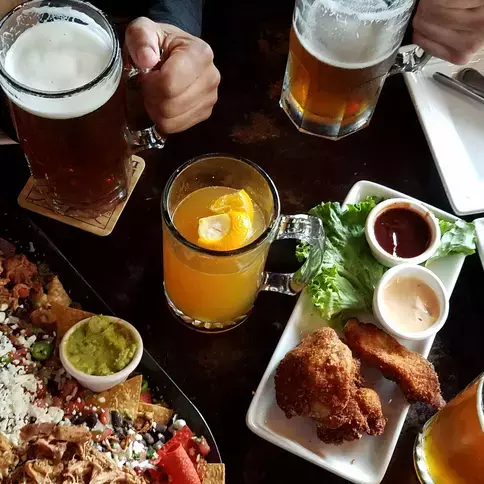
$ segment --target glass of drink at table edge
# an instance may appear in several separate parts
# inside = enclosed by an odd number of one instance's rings
[[[483,408],[484,372],[426,423],[421,434],[416,439],[414,450],[414,462],[417,475],[422,484],[473,484],[482,481],[484,474],[484,413]]]
[[[322,137],[337,140],[368,126],[386,77],[393,74],[418,70],[432,57],[415,46],[400,47],[414,4],[414,0],[371,1],[367,0],[296,0],[290,37],[289,54],[280,104],[289,117],[300,131]]]
[[[304,215],[285,216],[280,214],[280,200],[274,183],[262,169],[250,161],[221,154],[209,154],[190,160],[174,172],[165,186],[162,200],[164,289],[169,306],[176,316],[193,328],[208,332],[224,331],[233,328],[247,317],[259,291],[272,291],[292,295],[297,294],[312,277],[319,267],[324,241],[324,231],[320,218]],[[298,275],[263,272],[270,245],[275,239],[298,239],[311,245],[310,257]],[[220,233],[226,233],[226,237],[218,238]]]
[[[57,212],[71,214],[81,210],[95,216],[112,208],[127,197],[130,178],[132,173],[131,156],[134,151],[149,148],[163,148],[164,138],[152,127],[136,131],[127,129],[127,114],[139,113],[141,106],[133,107],[133,100],[140,101],[135,89],[124,89],[128,84],[136,87],[136,77],[140,72],[127,62],[124,66],[118,39],[112,27],[102,12],[88,3],[76,0],[63,0],[52,2],[33,0],[16,7],[0,21],[0,84],[9,99],[11,113],[21,145],[38,188]]]

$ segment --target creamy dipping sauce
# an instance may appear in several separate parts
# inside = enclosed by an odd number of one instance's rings
[[[433,289],[420,279],[413,277],[394,277],[384,288],[382,294],[382,301],[384,305],[384,310],[390,320],[402,331],[414,333],[424,331],[433,325],[439,317],[440,313],[440,306],[438,298]]]

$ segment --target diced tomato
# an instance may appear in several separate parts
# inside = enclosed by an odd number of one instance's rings
[[[33,401],[34,405],[40,408],[46,408],[47,406],[47,404],[44,399],[38,398]]]
[[[64,403],[61,398],[56,396],[57,397],[53,397],[52,402],[52,406],[58,407],[59,408],[63,408],[64,404]]]
[[[33,335],[33,331],[29,328],[26,328],[25,331],[25,337],[29,337]]]
[[[109,421],[109,412],[108,410],[103,408],[100,412],[99,417],[100,422],[104,425],[107,425]]]
[[[25,298],[28,297],[30,290],[28,286],[24,285],[17,285],[18,296],[21,298]]]
[[[43,382],[39,382],[37,386],[37,392],[36,394],[37,398],[42,399],[46,396],[47,391],[46,387]]]
[[[92,436],[92,439],[96,442],[102,442],[107,439],[111,434],[112,436],[113,431],[112,429],[106,428],[102,433],[98,432],[91,432]]]
[[[152,399],[150,390],[149,389],[144,392],[140,394],[140,400],[141,402],[150,404],[152,403]]]
[[[12,360],[23,360],[25,357],[27,353],[27,349],[26,348],[22,348],[15,351],[11,354]]]
[[[71,416],[71,415],[75,415],[84,410],[85,406],[85,402],[81,401],[82,402],[77,402],[77,400],[72,401],[72,400],[66,405],[65,406],[64,411],[66,415]]]
[[[66,401],[70,400],[74,400],[77,394],[79,389],[79,385],[77,381],[73,379],[68,379],[61,388],[60,395],[61,398]],[[70,397],[69,399],[67,398]]]

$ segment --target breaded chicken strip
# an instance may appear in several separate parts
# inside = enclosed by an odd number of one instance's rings
[[[372,324],[361,323],[355,319],[347,321],[344,330],[347,344],[365,363],[379,368],[384,377],[396,382],[400,387],[410,403],[419,402],[426,403],[438,409],[446,405],[441,394],[439,380],[432,364],[419,354],[411,351],[400,344],[392,337]]]
[[[311,418],[317,423],[318,438],[327,443],[336,444],[361,438],[363,434],[378,435],[382,433],[387,420],[383,417],[379,397],[373,390],[361,387],[360,362],[353,358],[351,351],[339,338],[332,328],[323,328],[305,337],[297,347],[286,355],[277,368],[275,377],[276,397],[277,402],[288,418],[298,415]]]

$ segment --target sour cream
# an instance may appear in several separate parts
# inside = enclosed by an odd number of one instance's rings
[[[419,278],[410,276],[399,276],[391,279],[384,287],[382,293],[382,301],[385,313],[390,316],[394,325],[402,331],[412,333],[423,331],[429,328],[436,322],[440,315],[440,305],[435,291],[427,284]]]

